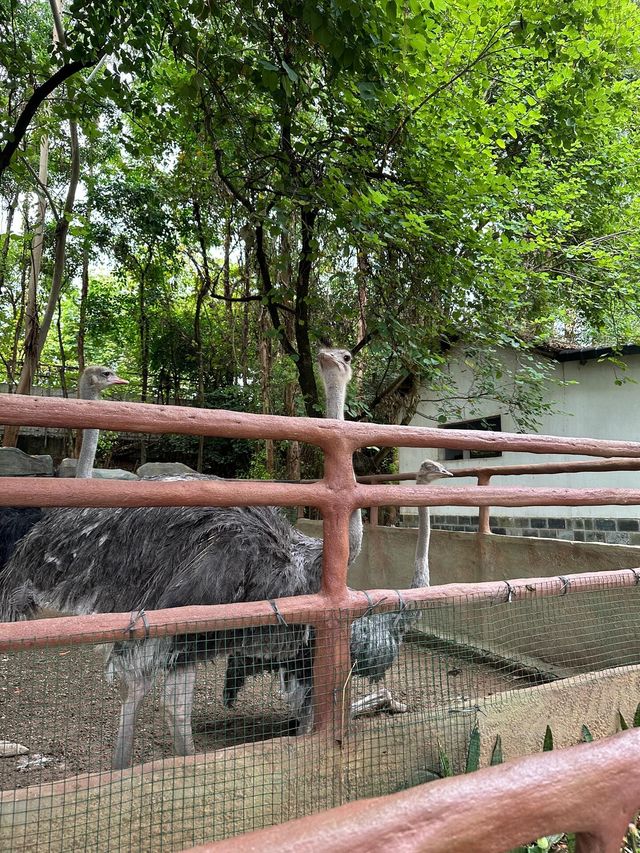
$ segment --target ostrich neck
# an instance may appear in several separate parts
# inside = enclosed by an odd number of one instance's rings
[[[335,419],[344,420],[344,414],[346,395],[346,385],[332,377],[330,378],[325,378],[326,402],[326,417]]]
[[[418,507],[419,525],[418,536],[416,548],[414,574],[411,583],[411,588],[425,587],[430,585],[429,558],[430,526],[430,511],[428,506]]]
[[[99,435],[99,430],[95,429],[84,429],[82,436],[82,445],[76,468],[76,478],[92,478],[93,465],[94,465]],[[81,399],[88,400],[96,400],[100,397],[99,392],[94,392],[83,383],[81,382],[79,389],[79,395]]]
[[[344,414],[346,395],[346,384],[332,378],[325,378],[326,404],[326,417],[340,420],[344,420]],[[351,565],[357,557],[362,547],[363,529],[361,509],[357,508],[351,515],[349,521],[349,553],[348,564]]]
[[[96,454],[99,434],[99,429],[86,429],[83,431],[81,451],[76,468],[76,478],[92,478],[92,472]]]

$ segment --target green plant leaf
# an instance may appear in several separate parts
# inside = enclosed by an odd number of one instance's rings
[[[479,768],[480,760],[480,733],[477,723],[476,723],[471,733],[468,748],[465,770],[466,773],[473,772]]]
[[[581,731],[581,738],[583,742],[589,743],[593,741],[593,737],[588,727],[583,723]]]
[[[500,735],[497,735],[491,755],[490,761],[490,765],[493,766],[501,764],[504,761],[502,748],[501,737]]]

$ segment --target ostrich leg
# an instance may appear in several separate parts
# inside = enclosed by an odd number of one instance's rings
[[[196,667],[195,662],[177,666],[166,673],[163,696],[163,702],[167,723],[173,740],[175,753],[182,756],[195,754],[191,721],[196,675]]]
[[[147,676],[133,676],[129,679],[122,680],[120,689],[122,702],[118,732],[112,760],[112,769],[118,770],[130,767],[132,760],[135,720],[140,704],[153,685],[154,678]]]

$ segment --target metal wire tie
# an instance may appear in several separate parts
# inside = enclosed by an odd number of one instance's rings
[[[393,626],[396,627],[401,620],[403,616],[404,610],[406,610],[408,606],[404,600],[399,590],[395,589],[397,595],[399,600],[399,611],[393,621]]]
[[[277,618],[278,623],[282,626],[288,628],[289,626],[286,620],[282,615],[279,610],[275,601],[273,600],[269,600],[269,603],[274,611]]]
[[[369,603],[367,608],[363,614],[363,617],[367,617],[371,615],[376,606],[380,604],[386,600],[386,596],[382,597],[378,602],[374,602],[369,594],[366,590],[362,590],[363,593],[367,599]]]
[[[636,585],[640,584],[640,570],[637,570],[631,567],[630,572],[631,570],[634,574]]]
[[[559,578],[563,583],[563,587],[561,593],[561,595],[566,595],[571,585],[570,579],[564,576],[558,576]]]
[[[507,592],[506,603],[511,603],[515,596],[515,591],[509,582],[505,580],[504,582],[507,588]]]
[[[139,611],[132,610],[130,614],[130,622],[126,630],[132,633],[138,620],[141,619],[145,629],[145,639],[149,639],[150,635],[150,626],[144,609],[137,610]]]

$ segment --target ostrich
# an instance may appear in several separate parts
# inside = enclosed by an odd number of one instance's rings
[[[0,576],[0,616],[4,621],[28,617],[44,606],[68,613],[114,612],[271,599],[318,592],[322,568],[322,540],[306,536],[289,524],[277,508],[250,507],[144,507],[132,509],[60,509],[52,511],[24,538]],[[160,672],[166,671],[163,702],[177,755],[194,754],[191,715],[197,661],[228,653],[248,660],[281,663],[293,661],[309,639],[308,627],[275,625],[118,643],[106,650],[107,677],[119,676],[122,699],[119,727],[112,762],[114,770],[131,765],[135,718],[138,708]],[[342,418],[347,385],[351,377],[351,353],[341,349],[322,349],[318,361],[326,392],[326,415]],[[311,718],[311,678],[302,673],[298,689],[290,691],[300,733],[309,729]],[[361,547],[362,523],[360,511],[352,513],[349,528],[350,559],[354,559]]]
[[[127,385],[128,381],[119,377],[110,368],[102,366],[92,366],[85,369],[80,377],[78,389],[80,399],[95,400],[99,399],[102,392],[113,385]],[[93,465],[95,460],[99,435],[99,429],[84,429],[82,437],[82,444],[76,468],[75,478],[92,478]]]
[[[0,567],[5,565],[18,543],[43,516],[43,512],[40,508],[32,507],[25,508],[5,507],[0,509]],[[80,399],[98,399],[102,392],[113,385],[128,384],[127,380],[121,379],[110,368],[102,366],[89,366],[83,372],[78,383],[78,391]],[[83,433],[82,446],[76,469],[76,478],[91,478],[97,446],[99,431],[86,429]]]
[[[406,614],[394,612],[365,615],[354,620],[351,627],[350,644],[350,656],[353,674],[368,679],[373,683],[379,682],[398,657],[403,638],[411,623],[419,618],[419,611],[412,611]],[[308,683],[313,667],[313,632],[310,628],[309,640],[298,647],[295,658],[279,666],[284,696],[293,696]],[[418,507],[419,527],[415,554],[414,571],[409,588],[429,587],[430,583],[429,563],[430,519],[429,506]],[[231,706],[247,676],[277,667],[273,664],[232,656],[227,671],[224,692],[225,705]],[[352,714],[361,714],[386,706],[394,710],[405,710],[392,697],[388,690],[383,689],[352,703]],[[449,471],[437,462],[430,459],[423,461],[416,477],[416,485],[428,485],[441,478],[453,476]]]
[[[378,683],[398,657],[404,635],[413,621],[419,619],[419,611],[395,612],[366,615],[355,620],[352,624],[350,643],[352,670],[355,675],[368,678],[371,683]],[[429,587],[430,583],[429,560],[430,526],[430,511],[428,506],[418,507],[419,527],[415,554],[414,571],[409,588]],[[428,485],[440,478],[454,476],[435,460],[424,460],[416,477],[416,485]],[[392,709],[396,706],[388,691],[382,690],[357,701],[352,708],[352,713],[362,713],[377,708],[383,703],[390,703]]]

